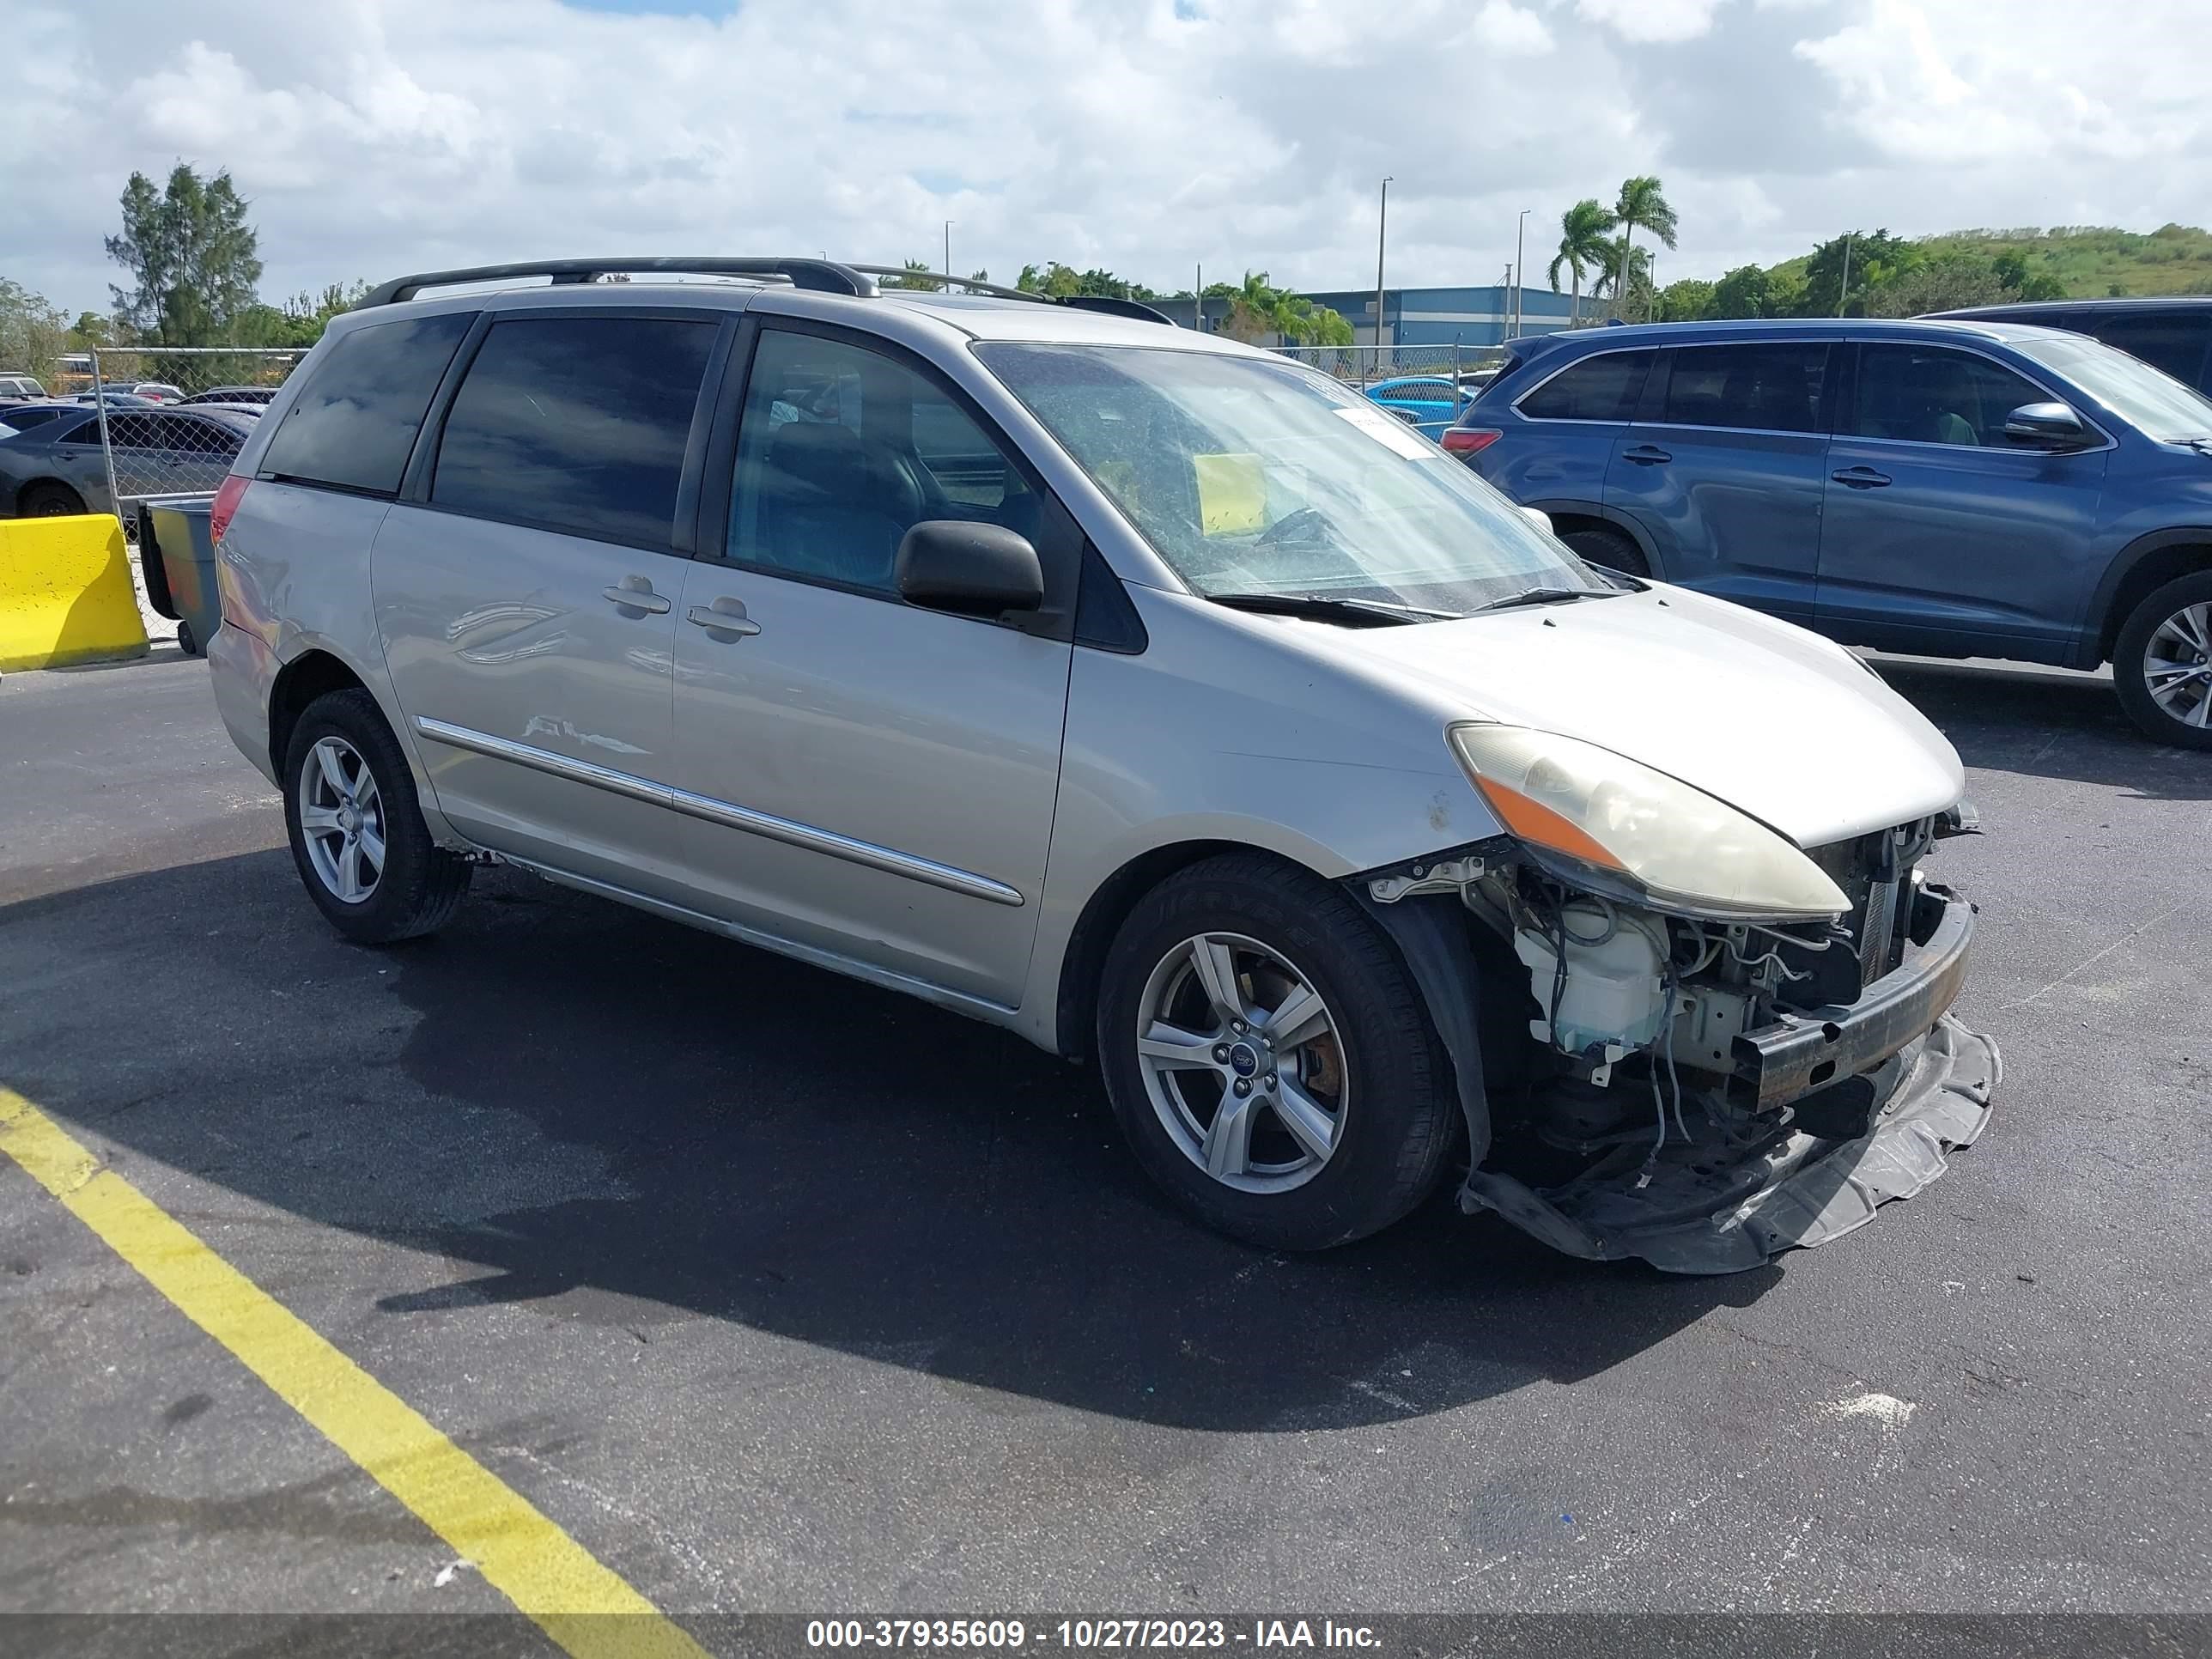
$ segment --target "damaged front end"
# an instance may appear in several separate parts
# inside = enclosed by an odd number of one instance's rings
[[[1819,919],[1738,919],[1624,892],[1620,883],[1514,835],[1357,878],[1359,897],[1397,939],[1425,993],[1456,1067],[1473,1147],[1462,1208],[1492,1211],[1562,1251],[1595,1260],[1640,1258],[1669,1272],[1727,1273],[1757,1266],[1785,1249],[1815,1246],[1865,1223],[1881,1204],[1919,1192],[1985,1127],[2000,1066],[1995,1045],[1948,1016],[1962,981],[1975,920],[1972,904],[1924,878],[1920,865],[1938,836],[1966,827],[1956,811],[1806,851],[1843,906]]]

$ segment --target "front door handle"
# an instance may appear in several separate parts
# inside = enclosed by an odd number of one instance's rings
[[[1856,489],[1871,489],[1888,486],[1892,481],[1889,477],[1865,465],[1856,465],[1835,471],[1830,475],[1833,481]]]
[[[1623,452],[1622,458],[1638,465],[1650,465],[1671,461],[1671,453],[1656,446],[1643,444]]]
[[[653,592],[649,579],[632,574],[624,578],[620,584],[603,588],[603,596],[625,612],[638,616],[666,614],[672,608],[672,600]]]
[[[748,617],[742,602],[726,596],[715,599],[710,606],[691,606],[687,611],[686,620],[692,624],[706,629],[710,636],[724,643],[760,634],[760,625]]]

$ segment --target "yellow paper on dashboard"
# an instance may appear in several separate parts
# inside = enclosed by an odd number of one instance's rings
[[[1250,453],[1195,453],[1192,458],[1196,481],[1201,533],[1207,536],[1252,534],[1265,527],[1267,491],[1262,457]]]

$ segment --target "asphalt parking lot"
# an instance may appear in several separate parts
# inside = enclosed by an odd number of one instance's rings
[[[1688,1279],[1572,1261],[1443,1201],[1390,1235],[1320,1259],[1266,1257],[1206,1235],[1164,1208],[1118,1146],[1093,1079],[960,1018],[501,872],[437,940],[382,955],[341,944],[297,890],[275,796],[222,735],[201,664],[163,649],[144,664],[0,680],[0,1085],[15,1090],[678,1622],[716,1613],[1376,1610],[2212,1612],[2212,759],[2143,744],[2096,681],[1981,666],[1884,665],[1960,745],[1988,834],[1943,847],[1935,868],[1981,902],[1983,931],[1961,1013],[2002,1044],[2007,1073],[1990,1131],[1929,1192],[1832,1246],[1733,1279]],[[500,1593],[20,1170],[0,1158],[0,1610],[495,1612]]]

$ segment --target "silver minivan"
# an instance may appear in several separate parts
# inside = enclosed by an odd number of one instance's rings
[[[1212,1226],[1272,1249],[1324,1248],[1389,1225],[1459,1171],[1458,1197],[1574,1254],[1720,1273],[1836,1236],[1930,1182],[1986,1122],[1997,1052],[1948,1016],[1966,963],[1973,908],[1923,873],[1935,842],[1972,826],[1954,750],[1855,656],[1805,631],[1688,592],[1601,572],[1355,388],[1120,302],[878,284],[870,270],[817,259],[562,261],[403,277],[335,321],[246,444],[215,507],[223,625],[208,647],[219,708],[237,744],[283,791],[292,850],[309,896],[348,939],[387,945],[446,923],[480,863],[502,863],[989,1021],[1097,1070],[1136,1155],[1169,1194]]]

